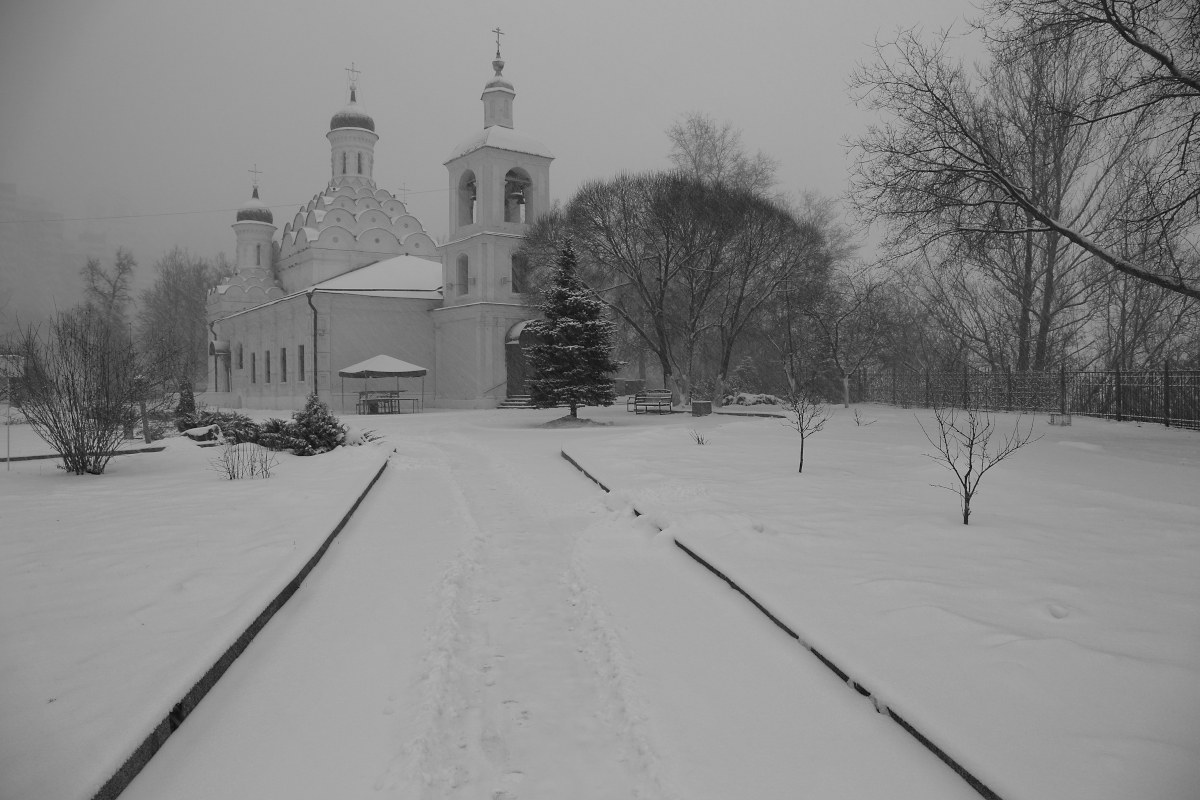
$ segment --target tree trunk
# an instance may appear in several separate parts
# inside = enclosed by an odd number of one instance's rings
[[[803,433],[801,433],[801,447],[799,464],[798,473],[802,474],[803,465],[804,457],[804,451],[805,437]]]
[[[577,418],[577,407],[573,402],[570,406],[570,417]]]

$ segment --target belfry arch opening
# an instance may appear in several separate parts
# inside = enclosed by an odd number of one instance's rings
[[[510,223],[526,223],[532,219],[530,203],[532,180],[524,170],[517,168],[509,171],[505,177],[504,204],[504,221]]]
[[[475,176],[472,171],[466,170],[460,178],[458,190],[458,226],[464,226],[474,224],[476,220],[477,189]]]

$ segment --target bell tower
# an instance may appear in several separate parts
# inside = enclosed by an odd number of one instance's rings
[[[549,208],[549,167],[554,157],[544,145],[514,128],[513,103],[516,93],[512,83],[504,76],[497,29],[497,47],[493,77],[486,83],[482,95],[484,128],[459,145],[446,162],[449,187],[449,241],[442,245],[444,306],[434,312],[438,338],[438,403],[443,406],[477,408],[494,406],[505,398],[504,339],[509,327],[535,316],[521,263],[512,257],[529,226]]]

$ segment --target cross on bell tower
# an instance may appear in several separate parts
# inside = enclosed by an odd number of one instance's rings
[[[500,38],[503,34],[503,31],[498,27],[491,31],[496,34],[496,59],[501,59],[500,48]]]

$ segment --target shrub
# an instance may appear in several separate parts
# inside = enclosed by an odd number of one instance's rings
[[[297,435],[294,421],[288,421],[277,418],[270,418],[259,427],[258,443],[273,450],[281,451],[286,450],[294,451],[304,448],[305,442]]]
[[[100,474],[123,441],[125,432],[136,416],[139,398],[147,400],[151,408],[162,405],[164,394],[146,386],[138,377],[146,371],[124,326],[89,308],[56,313],[47,325],[44,335],[38,328],[27,329],[16,342],[22,365],[22,412],[32,427],[63,459],[62,468],[76,474]]]
[[[268,478],[277,463],[276,457],[271,450],[252,443],[235,443],[227,440],[210,463],[213,469],[232,480],[248,477],[257,477]]]
[[[176,429],[181,432],[197,426],[192,423],[197,418],[197,410],[191,382],[187,380],[182,380],[179,385],[178,404],[174,412]]]
[[[296,455],[305,456],[323,453],[333,449],[342,443],[346,429],[331,412],[328,406],[320,400],[315,393],[309,396],[304,409],[294,414],[294,418],[289,428],[291,432],[301,443],[292,450]]]

